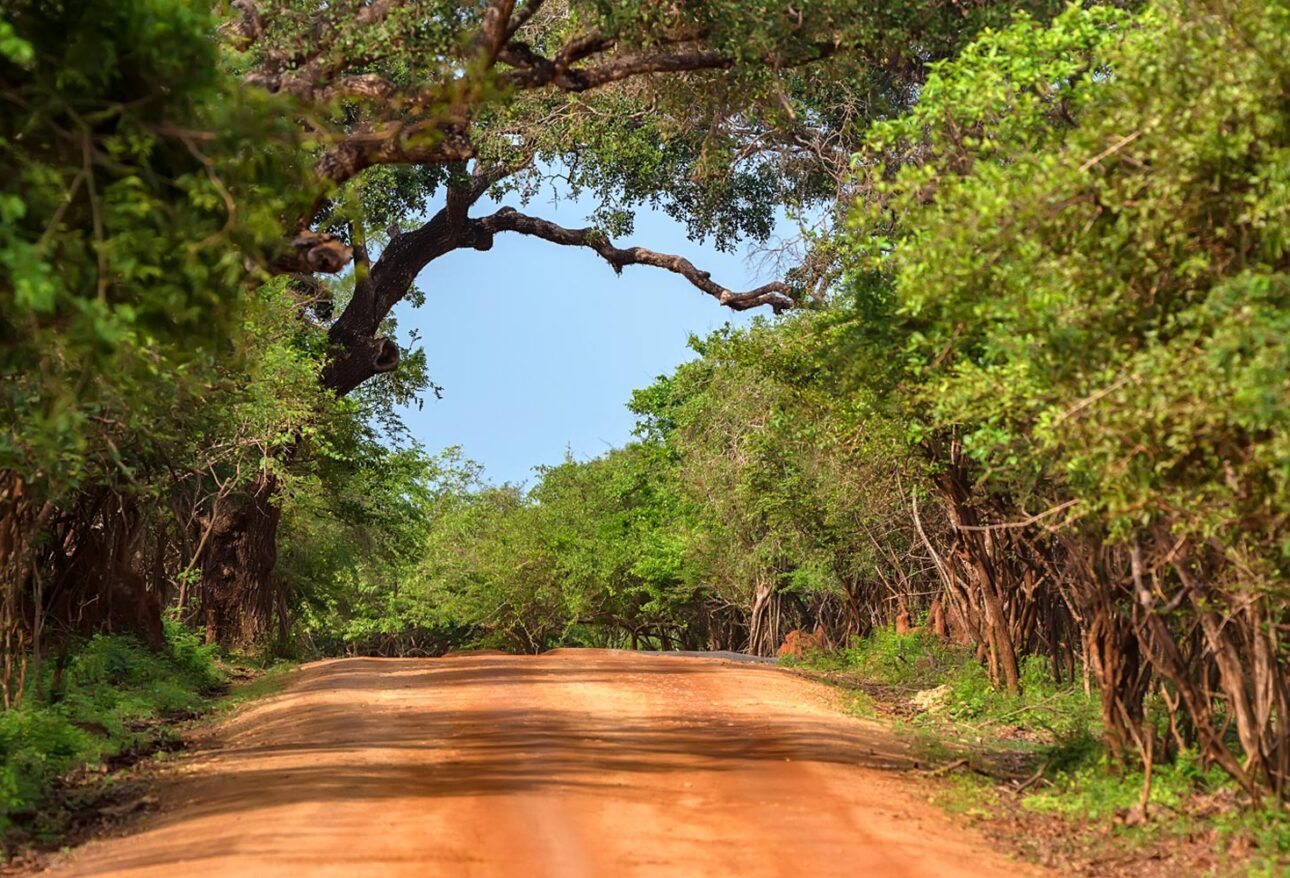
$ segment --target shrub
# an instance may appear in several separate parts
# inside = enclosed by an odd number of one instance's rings
[[[224,679],[214,662],[213,648],[202,645],[196,635],[175,624],[167,625],[167,648],[155,653],[130,636],[98,635],[74,645],[61,660],[47,662],[40,676],[30,686],[21,707],[0,713],[0,831],[9,830],[15,818],[32,813],[41,805],[55,779],[81,765],[90,764],[134,748],[147,748],[161,736],[156,721],[200,708]]]

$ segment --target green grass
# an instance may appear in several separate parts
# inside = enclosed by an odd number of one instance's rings
[[[165,723],[203,711],[223,689],[226,677],[216,664],[213,648],[202,645],[195,634],[173,624],[168,626],[166,649],[154,652],[130,636],[98,635],[74,645],[62,660],[48,659],[39,677],[28,685],[21,707],[0,713],[0,834],[10,829],[16,820],[34,815],[46,799],[55,779],[80,766],[108,765],[115,758],[150,751],[176,733]]]
[[[1253,847],[1247,866],[1248,878],[1281,878],[1290,873],[1290,808],[1273,804],[1267,804],[1260,808],[1222,813],[1214,820],[1222,845],[1230,844],[1235,840],[1247,840]]]
[[[1213,836],[1217,851],[1241,851],[1240,864],[1222,873],[1262,878],[1290,874],[1290,810],[1283,806],[1240,807],[1244,798],[1221,769],[1201,765],[1193,752],[1153,766],[1148,822],[1125,825],[1119,819],[1139,804],[1144,780],[1142,769],[1113,764],[1103,747],[1098,698],[1075,683],[1055,684],[1047,662],[1031,657],[1021,663],[1022,694],[1013,696],[992,687],[986,670],[970,651],[923,632],[898,634],[887,628],[834,653],[810,656],[803,664],[816,670],[846,674],[885,687],[890,697],[906,702],[922,691],[943,688],[934,708],[897,721],[898,730],[908,737],[922,760],[943,764],[966,758],[972,766],[1014,781],[1042,771],[1042,778],[1021,795],[1000,795],[1009,788],[972,773],[946,775],[935,798],[946,809],[981,817],[1015,802],[1026,811],[1060,816],[1076,830],[1089,825],[1116,827],[1115,834],[1127,842],[1146,844],[1197,831],[1198,818]],[[871,715],[882,707],[872,698],[858,694],[853,712]]]
[[[1114,770],[1098,752],[1068,768],[1051,773],[1050,785],[1023,798],[1022,806],[1032,810],[1097,821],[1110,819],[1138,804],[1144,784],[1143,770]],[[1216,767],[1202,769],[1191,753],[1184,753],[1172,762],[1154,766],[1149,803],[1168,813],[1180,813],[1192,796],[1209,794],[1230,788],[1230,780]]]
[[[926,712],[921,720],[927,725],[944,725],[943,720],[952,720],[960,732],[1009,724],[1040,732],[1066,747],[1089,745],[1098,735],[1098,703],[1076,686],[1055,684],[1046,661],[1032,657],[1021,661],[1022,695],[1011,696],[991,685],[987,671],[969,649],[948,643],[933,635],[919,631],[899,635],[890,629],[880,629],[869,637],[855,642],[851,647],[836,652],[812,656],[805,664],[817,670],[846,672],[911,695],[918,691],[946,687],[939,709]]]
[[[1000,795],[998,787],[988,779],[972,772],[948,775],[930,798],[933,803],[949,812],[975,818],[989,816],[998,804]]]
[[[258,666],[253,676],[236,684],[211,707],[214,711],[222,713],[233,710],[249,702],[258,700],[273,694],[282,688],[289,673],[298,667],[298,662],[291,660],[279,660],[270,664]]]
[[[1243,798],[1229,778],[1216,767],[1202,768],[1192,754],[1184,753],[1172,762],[1154,766],[1148,807],[1152,816],[1149,821],[1120,826],[1116,820],[1138,806],[1145,777],[1141,770],[1115,770],[1105,759],[1093,760],[1053,775],[1048,786],[1025,795],[1020,804],[1025,810],[1058,815],[1078,825],[1116,825],[1116,834],[1131,843],[1143,845],[1208,830],[1220,858],[1228,860],[1220,874],[1265,878],[1290,874],[1290,810],[1273,802],[1254,807],[1242,806]],[[1199,803],[1213,801],[1211,813],[1197,817]]]
[[[921,631],[898,635],[893,629],[880,629],[871,636],[857,641],[848,649],[842,651],[839,656],[845,668],[857,671],[878,682],[915,689],[928,688],[942,684],[974,663],[967,651],[946,643],[936,636]]]

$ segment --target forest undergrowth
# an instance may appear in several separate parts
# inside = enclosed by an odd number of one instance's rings
[[[1105,747],[1097,695],[1078,681],[1054,685],[1051,670],[1035,657],[1023,662],[1023,694],[1010,695],[995,688],[972,651],[919,629],[901,634],[887,627],[842,649],[809,651],[780,661],[839,688],[848,713],[889,723],[918,760],[914,773],[930,784],[929,800],[968,820],[1027,859],[1073,874],[1119,878],[1187,875],[1275,878],[1290,870],[1290,809],[1274,802],[1253,806],[1245,792],[1218,768],[1206,767],[1195,752],[1182,752],[1173,762],[1152,767],[1149,784],[1143,767],[1117,764]]]
[[[199,719],[263,696],[274,690],[292,664],[261,656],[231,655],[203,642],[198,635],[172,621],[166,624],[164,646],[156,650],[132,635],[101,635],[67,642],[64,649],[44,664],[38,676],[26,681],[22,703],[0,714],[0,845],[6,862],[16,865],[111,826],[154,804],[146,780],[155,759],[165,759],[185,748],[184,733]]]

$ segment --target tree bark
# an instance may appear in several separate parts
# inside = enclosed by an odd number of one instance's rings
[[[250,646],[269,630],[276,601],[277,581],[272,577],[277,553],[276,542],[281,510],[273,501],[278,479],[270,473],[262,471],[253,483],[245,502],[220,504],[202,559],[201,595],[207,642],[240,647]]]

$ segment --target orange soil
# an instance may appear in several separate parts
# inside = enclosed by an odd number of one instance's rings
[[[432,660],[344,659],[306,665],[282,693],[248,708],[217,730],[211,745],[168,768],[159,784],[160,808],[130,835],[91,843],[45,874],[157,876],[665,876],[881,876],[887,878],[1039,875],[1007,859],[926,802],[926,789],[897,770],[908,764],[899,745],[883,727],[840,715],[830,690],[768,666],[606,651],[560,650],[536,658],[468,654]]]

